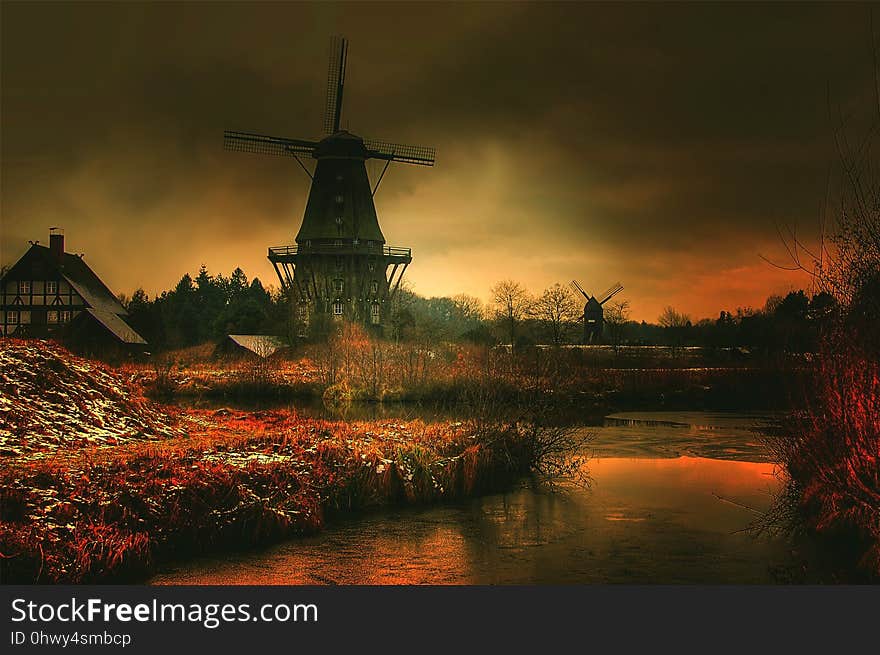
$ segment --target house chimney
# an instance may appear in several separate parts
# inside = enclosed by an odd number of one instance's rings
[[[64,234],[61,228],[54,227],[50,229],[49,247],[51,254],[60,262],[63,257],[64,251]]]

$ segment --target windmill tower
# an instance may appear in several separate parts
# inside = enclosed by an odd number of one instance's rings
[[[571,283],[572,289],[585,297],[586,301],[584,308],[584,343],[597,343],[601,337],[604,325],[604,312],[603,307],[606,302],[625,288],[618,282],[601,294],[598,298],[587,293],[575,279]]]
[[[391,161],[433,167],[435,152],[433,148],[401,145],[365,139],[340,128],[348,45],[343,37],[332,39],[324,123],[324,137],[317,141],[282,138],[244,132],[224,131],[224,145],[227,150],[290,157],[295,158],[312,181],[301,226],[293,245],[270,247],[267,252],[283,288],[291,294],[297,306],[300,337],[319,330],[329,319],[358,321],[380,330],[389,318],[391,301],[412,258],[410,248],[389,247],[380,228],[373,198]],[[369,159],[385,160],[385,167],[372,187],[364,163]],[[312,174],[303,162],[307,156],[318,160]]]

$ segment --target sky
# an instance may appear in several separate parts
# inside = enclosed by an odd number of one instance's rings
[[[215,274],[241,266],[249,276],[278,285],[265,249],[293,242],[307,199],[309,180],[294,160],[225,151],[221,145],[224,128],[310,140],[321,135],[330,36],[341,33],[350,43],[342,124],[365,138],[436,147],[435,167],[392,164],[374,200],[388,244],[414,249],[407,277],[414,291],[426,296],[465,293],[487,300],[494,281],[516,279],[534,293],[574,278],[595,294],[620,280],[633,319],[654,321],[667,305],[698,319],[741,307],[761,307],[768,296],[808,286],[806,276],[773,267],[762,258],[788,264],[778,228],[793,225],[807,242],[816,237],[835,155],[832,134],[837,117],[854,121],[873,96],[869,5],[852,4],[764,4],[296,3],[4,3],[2,13],[0,128],[0,262],[13,263],[34,239],[47,244],[49,226],[64,227],[69,252],[79,252],[114,291],[130,295],[138,286],[155,295],[204,263]],[[374,180],[382,166],[373,160],[367,168]]]

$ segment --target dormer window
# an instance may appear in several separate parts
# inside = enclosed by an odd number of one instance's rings
[[[32,286],[31,285],[31,281],[25,280],[19,280],[18,283],[18,293],[21,295],[30,294]]]

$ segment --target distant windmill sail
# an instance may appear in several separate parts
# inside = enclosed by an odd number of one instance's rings
[[[622,291],[624,287],[618,282],[614,285],[608,289],[599,296],[600,300],[598,300],[599,304],[602,305],[609,300],[615,295]]]
[[[578,292],[583,295],[587,299],[591,298],[590,297],[576,280],[571,280],[570,286],[574,292]]]

